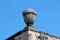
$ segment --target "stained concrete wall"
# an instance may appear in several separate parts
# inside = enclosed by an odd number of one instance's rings
[[[28,36],[28,31],[27,31],[25,32],[24,32],[16,37],[15,36],[15,40],[28,40],[27,34]]]
[[[28,33],[28,35],[31,35],[27,37],[29,38],[27,39],[30,40],[41,40],[37,38],[40,36],[40,33],[34,32],[29,30]]]
[[[42,33],[43,34],[39,36],[43,36],[41,37],[45,36],[49,39],[47,40],[60,40],[60,39],[53,36],[54,35],[49,35]]]
[[[45,34],[43,34],[36,32],[28,30],[25,32],[24,32],[16,37],[15,36],[15,40],[39,40],[41,39],[37,37],[41,36],[43,36],[41,37],[45,36],[49,39],[47,40],[60,40],[60,39],[59,39],[55,37],[50,36]]]

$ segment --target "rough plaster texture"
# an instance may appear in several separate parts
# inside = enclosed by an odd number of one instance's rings
[[[36,32],[29,30],[26,31],[16,37],[15,36],[15,40],[39,40],[41,39],[37,37],[42,36],[43,37],[44,36],[48,37],[48,40],[60,40],[60,39],[54,37],[44,34],[43,34]]]
[[[26,32],[25,32],[21,34],[16,37],[15,36],[15,40],[27,40],[28,36],[27,38],[28,32],[27,30]]]

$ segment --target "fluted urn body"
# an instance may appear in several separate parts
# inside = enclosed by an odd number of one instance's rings
[[[28,9],[24,11],[23,12],[23,17],[26,24],[27,25],[33,25],[36,15],[35,13],[37,13],[32,9]]]

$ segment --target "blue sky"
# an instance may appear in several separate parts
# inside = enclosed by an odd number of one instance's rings
[[[4,40],[17,32],[21,30],[26,26],[23,19],[22,12],[24,10],[28,8],[33,8],[36,12],[37,15],[36,18],[35,22],[33,26],[37,29],[41,31],[46,32],[53,35],[60,36],[60,0],[0,0],[0,40]]]

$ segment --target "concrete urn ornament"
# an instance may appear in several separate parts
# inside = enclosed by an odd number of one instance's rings
[[[32,26],[34,22],[36,16],[36,12],[32,9],[27,9],[23,11],[23,17],[25,22],[27,26]]]

